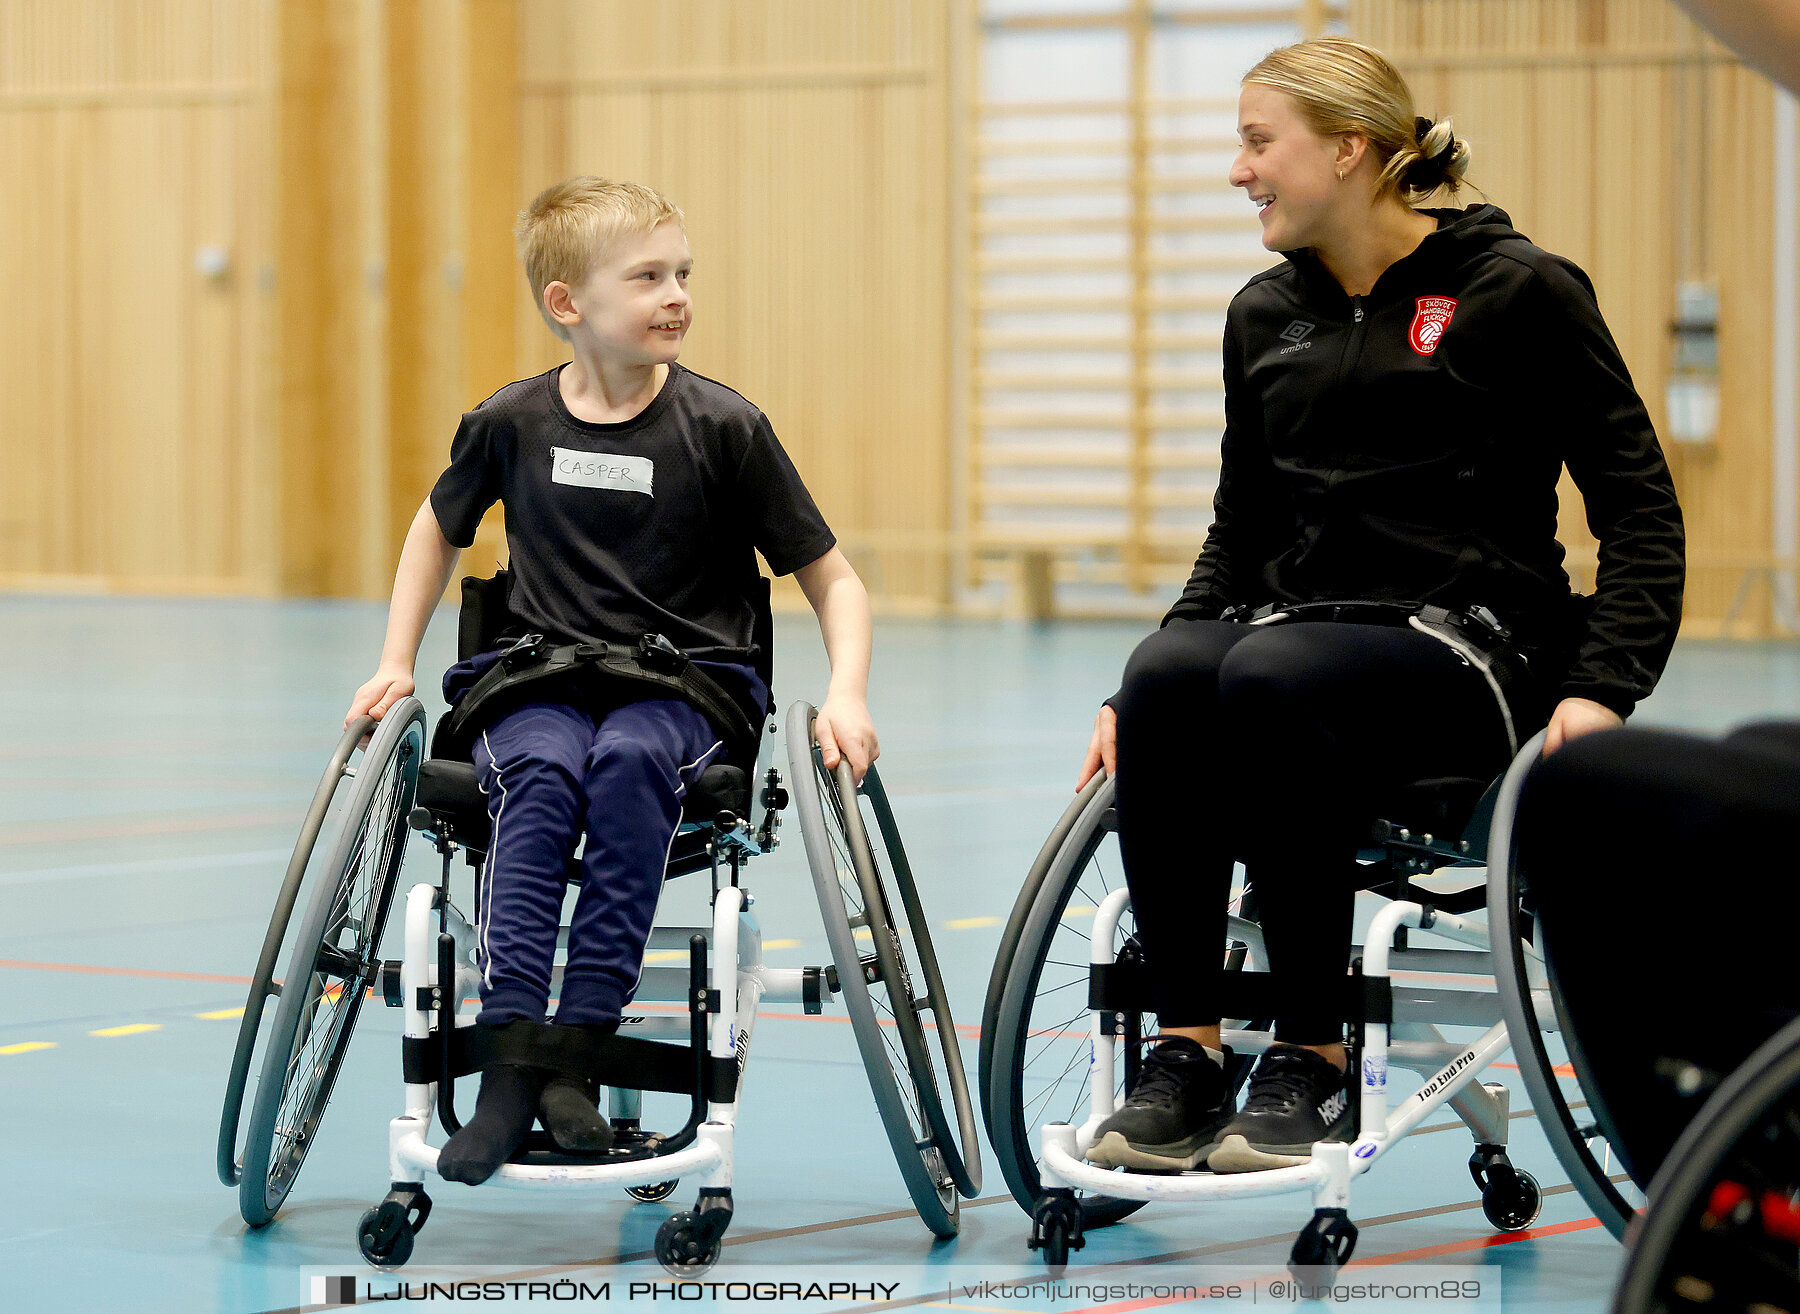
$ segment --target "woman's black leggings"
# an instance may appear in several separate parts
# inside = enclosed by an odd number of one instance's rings
[[[1115,705],[1118,717],[1117,808],[1122,858],[1162,1026],[1205,1026],[1221,1020],[1215,993],[1234,860],[1243,860],[1254,886],[1270,967],[1302,989],[1317,982],[1320,994],[1347,969],[1357,875],[1354,858],[1380,808],[1406,783],[1440,777],[1493,777],[1505,768],[1510,753],[1496,700],[1483,675],[1438,639],[1412,629],[1344,623],[1293,623],[1264,627],[1215,621],[1174,621],[1145,639],[1131,655]],[[1314,1046],[1342,1039],[1342,1026],[1325,1010],[1277,1019],[1277,1039]],[[1520,724],[1521,740],[1539,726]]]

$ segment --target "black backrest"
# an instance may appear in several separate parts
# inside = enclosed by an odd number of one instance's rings
[[[461,582],[462,601],[459,613],[458,659],[463,660],[498,647],[500,638],[512,620],[508,602],[512,578],[509,571],[502,568],[491,578],[465,577]]]

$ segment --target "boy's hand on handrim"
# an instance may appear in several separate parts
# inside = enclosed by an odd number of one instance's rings
[[[346,728],[365,713],[379,721],[396,702],[414,692],[415,684],[411,672],[383,667],[357,690],[344,722]]]
[[[855,780],[860,784],[869,767],[880,754],[877,735],[865,703],[851,696],[834,694],[827,697],[817,713],[814,724],[814,735],[820,749],[824,767],[835,771],[840,759],[849,761]]]

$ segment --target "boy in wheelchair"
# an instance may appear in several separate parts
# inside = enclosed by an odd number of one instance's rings
[[[641,185],[581,176],[543,191],[521,216],[515,236],[541,315],[570,349],[570,363],[505,387],[462,418],[447,467],[413,521],[401,554],[378,672],[356,692],[345,725],[366,712],[377,719],[414,689],[414,663],[429,618],[488,507],[504,503],[511,578],[503,646],[458,663],[444,678],[452,709],[434,749],[472,754],[493,830],[480,881],[481,1028],[544,1024],[565,885],[576,846],[585,839],[563,983],[553,1024],[609,1036],[634,993],[684,795],[710,764],[746,755],[753,765],[758,734],[772,707],[753,627],[767,600],[752,549],[778,574],[794,573],[818,617],[833,675],[814,728],[827,768],[846,758],[859,780],[879,751],[865,701],[872,632],[867,595],[763,414],[738,394],[675,363],[692,316],[689,252],[680,209]],[[559,1148],[578,1153],[604,1152],[613,1140],[590,1079],[502,1061],[484,1068],[475,1113],[442,1149],[439,1174],[474,1185],[490,1178],[539,1118]],[[680,675],[672,698],[645,684],[605,679],[608,653],[625,650],[643,667]],[[551,648],[576,660],[565,677],[517,681]]]

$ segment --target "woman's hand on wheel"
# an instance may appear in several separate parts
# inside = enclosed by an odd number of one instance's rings
[[[414,692],[415,683],[411,672],[397,668],[381,667],[374,676],[357,690],[344,722],[346,729],[365,713],[379,721],[396,702]]]
[[[1104,768],[1109,777],[1116,774],[1116,713],[1110,705],[1102,705],[1097,715],[1092,736],[1076,787],[1077,791],[1085,787],[1099,769]]]
[[[1543,752],[1546,756],[1571,740],[1593,732],[1618,728],[1623,725],[1623,718],[1606,706],[1588,699],[1570,697],[1560,701],[1552,714],[1547,729]]]

